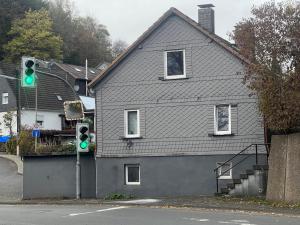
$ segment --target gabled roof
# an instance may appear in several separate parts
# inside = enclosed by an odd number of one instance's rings
[[[73,91],[69,85],[62,79],[58,77],[50,76],[43,73],[37,73],[38,77],[38,110],[47,110],[52,111],[63,110],[63,102],[69,100],[73,100],[77,99],[77,95]],[[35,88],[21,88],[21,107],[27,109],[35,109]],[[0,63],[0,67],[4,74],[11,77],[16,77],[16,65],[8,63],[1,61]],[[7,79],[11,89],[16,97],[17,95],[17,86],[16,80]]]
[[[68,64],[57,63],[55,62],[53,63],[63,70],[72,76],[76,79],[85,79],[86,77],[86,69],[85,67]],[[94,68],[89,68],[89,66],[87,71],[88,79],[89,80],[91,80],[95,78],[99,72],[99,70]]]
[[[172,7],[161,17],[145,32],[130,46],[128,47],[126,51],[115,59],[106,70],[102,71],[90,82],[89,87],[93,87],[101,81],[105,77],[121,62],[139,45],[146,39],[157,29],[171,16],[177,16],[205,35],[210,38],[214,41],[220,46],[225,49],[245,63],[250,63],[247,59],[240,54],[236,48],[232,47],[232,44],[215,34],[209,32],[205,29],[201,27],[198,23],[175,8]]]

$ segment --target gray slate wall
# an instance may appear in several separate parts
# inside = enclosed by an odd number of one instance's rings
[[[256,105],[255,97],[249,97],[250,92],[242,83],[244,72],[244,67],[241,61],[178,17],[172,16],[146,40],[140,47],[136,49],[96,87],[97,125],[97,148],[98,156],[132,156],[185,154],[193,155],[229,154],[239,152],[245,147],[253,143],[263,143],[263,129]],[[186,73],[188,79],[163,81],[158,78],[164,77],[164,50],[185,49],[186,55]],[[233,104],[232,113],[232,129],[234,136],[213,137],[209,136],[213,131],[213,122],[214,108],[215,104]],[[131,148],[126,147],[128,143],[121,139],[124,135],[124,109],[140,109],[141,115],[141,131],[142,139],[132,139],[133,144]]]
[[[42,156],[24,157],[23,182],[23,199],[46,198],[76,198],[76,156],[72,155],[73,156]],[[81,157],[81,192],[83,198],[95,198],[96,187],[95,184],[95,160],[93,155],[86,155]]]

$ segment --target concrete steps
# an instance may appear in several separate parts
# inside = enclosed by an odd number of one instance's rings
[[[241,173],[239,179],[232,179],[232,182],[228,183],[226,187],[221,188],[221,194],[227,195],[238,196],[260,196],[265,195],[266,191],[267,177],[268,165],[254,165],[252,169],[250,170],[246,170],[245,173]]]

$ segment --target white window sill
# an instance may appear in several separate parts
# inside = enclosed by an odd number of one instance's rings
[[[130,185],[137,186],[141,184],[139,183],[131,182],[127,182],[129,183],[126,183],[126,185]]]
[[[227,179],[232,179],[232,176],[222,176],[218,177],[219,181],[220,179],[229,180]]]
[[[125,140],[128,139],[142,139],[143,137],[139,135],[140,136],[127,136],[121,137],[119,138]]]
[[[233,133],[229,132],[215,132],[214,135],[230,135]]]
[[[174,76],[170,75],[172,76],[165,76],[164,79],[167,80],[171,80],[182,79],[186,79],[187,78],[186,75],[172,75]]]

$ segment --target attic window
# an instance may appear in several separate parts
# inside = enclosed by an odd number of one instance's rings
[[[62,101],[63,100],[61,96],[59,95],[57,95],[57,99],[60,101]]]
[[[164,54],[164,68],[165,78],[168,79],[173,79],[186,78],[185,63],[185,50],[174,50],[170,51],[165,51]]]
[[[95,74],[95,71],[94,71],[90,69],[89,71],[93,74]]]
[[[81,72],[81,70],[77,68],[74,69],[78,72]]]

